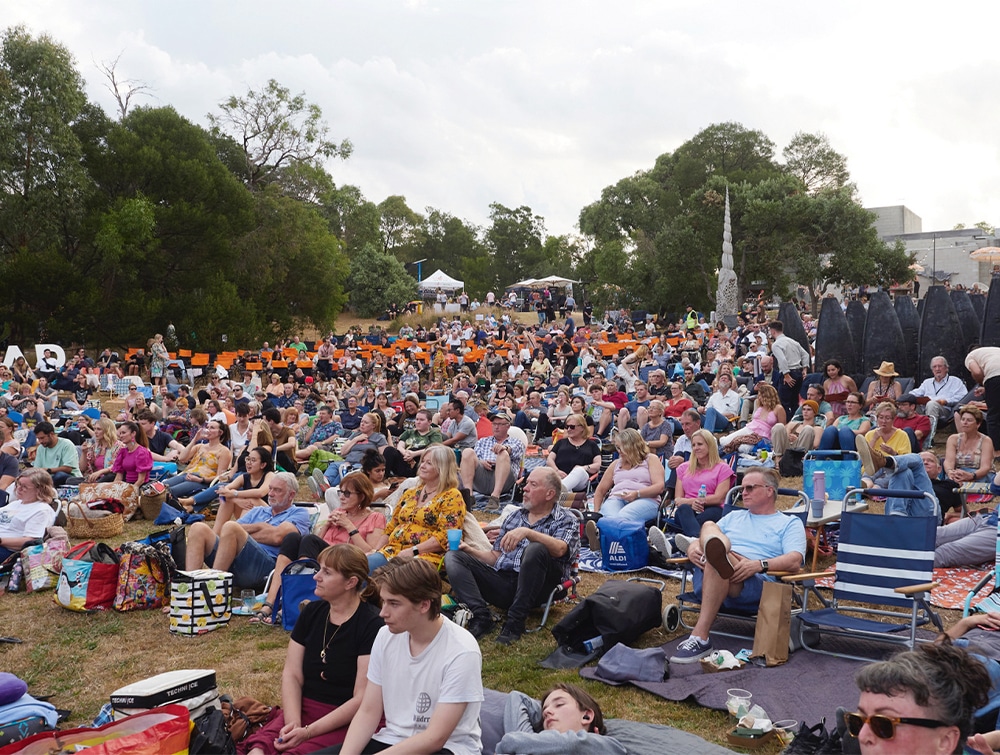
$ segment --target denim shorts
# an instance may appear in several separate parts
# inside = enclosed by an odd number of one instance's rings
[[[257,542],[252,537],[248,537],[246,543],[229,568],[233,576],[233,588],[260,588],[265,584],[268,576],[274,569],[277,557],[272,556]],[[212,550],[205,558],[205,564],[213,566],[220,538],[216,537],[215,544]]]
[[[775,581],[771,578],[759,573],[754,575],[743,583],[743,589],[737,597],[728,597],[723,601],[722,608],[743,613],[757,613],[762,593],[762,589],[764,581]],[[702,592],[703,572],[700,568],[695,568],[693,578],[693,591],[700,597]]]

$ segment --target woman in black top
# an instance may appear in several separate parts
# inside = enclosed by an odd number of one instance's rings
[[[582,414],[572,414],[565,419],[566,436],[555,443],[547,458],[547,466],[555,470],[561,479],[563,487],[569,491],[579,491],[585,488],[591,476],[600,470],[601,462],[601,448],[591,437],[592,428],[588,425]]]
[[[367,559],[361,549],[349,544],[338,544],[323,551],[318,558],[321,568],[315,577],[317,599],[303,608],[292,632],[282,678],[282,706],[279,714],[244,742],[248,755],[302,755],[343,742],[350,722],[358,710],[365,691],[370,653],[377,634],[383,624],[377,604],[365,601],[377,595],[369,579]]]

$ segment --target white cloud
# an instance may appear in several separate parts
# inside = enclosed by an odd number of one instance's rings
[[[758,2],[571,1],[480,3],[457,0],[387,0],[377,3],[333,3],[311,0],[281,8],[256,0],[235,6],[217,0],[148,4],[93,0],[84,6],[64,0],[0,1],[5,22],[47,32],[74,52],[92,98],[111,112],[113,103],[93,63],[121,55],[120,73],[151,85],[155,98],[143,102],[169,105],[200,124],[221,99],[274,79],[320,105],[336,139],[348,137],[356,144],[353,158],[329,165],[337,181],[357,184],[374,202],[401,193],[417,211],[429,205],[483,224],[490,202],[530,206],[554,233],[571,232],[581,208],[598,197],[603,187],[642,168],[713,122],[736,120],[769,134],[780,150],[796,131],[823,131],[847,159],[864,201],[871,205],[905,203],[932,229],[985,219],[1000,224],[995,98],[991,98],[999,52],[989,45],[988,30],[997,28],[1000,5],[974,3],[931,11],[899,2],[827,5],[762,0]]]

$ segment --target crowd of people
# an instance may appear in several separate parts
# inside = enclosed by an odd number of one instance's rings
[[[837,361],[813,365],[810,349],[784,334],[782,323],[745,310],[736,329],[709,323],[691,308],[676,323],[634,322],[622,311],[599,323],[589,312],[578,326],[572,306],[561,320],[521,326],[508,315],[441,319],[435,327],[324,337],[310,347],[298,337],[245,354],[241,360],[261,364],[260,380],[243,381],[217,369],[196,389],[184,383],[158,335],[139,358],[136,371],[151,378],[152,397],[130,387],[120,412],[85,413],[103,370],[127,372],[110,349],[93,361],[81,350],[62,368],[43,355],[34,371],[21,358],[0,374],[0,496],[0,557],[45,532],[57,486],[118,481],[136,485],[159,476],[176,506],[196,512],[215,505],[216,521],[189,526],[185,567],[211,566],[233,572],[235,587],[262,588],[266,575],[301,557],[318,558],[317,601],[302,612],[292,636],[283,678],[283,718],[255,736],[250,751],[310,752],[343,742],[343,752],[375,752],[404,739],[421,741],[420,751],[475,752],[481,691],[479,641],[497,629],[494,608],[505,616],[495,642],[509,646],[524,635],[526,613],[567,576],[581,546],[579,522],[557,503],[563,494],[592,490],[594,517],[586,524],[586,544],[599,551],[598,517],[646,522],[655,517],[665,492],[676,503],[677,538],[652,527],[649,541],[668,556],[681,551],[697,566],[695,586],[703,601],[698,623],[671,661],[690,664],[713,651],[709,631],[719,609],[755,607],[769,571],[800,568],[807,548],[802,523],[775,512],[779,475],[771,467],[750,467],[741,480],[746,509],[723,516],[722,504],[736,480],[734,458],[766,447],[776,467],[785,455],[838,448],[859,452],[870,486],[928,491],[946,512],[958,502],[954,489],[968,482],[992,482],[1000,393],[1000,349],[975,349],[965,363],[977,385],[966,385],[940,356],[930,362],[932,376],[904,395],[893,364],[885,361],[869,376],[847,376]],[[942,564],[977,564],[995,553],[996,513],[986,512],[942,523],[937,533]],[[546,703],[570,710],[586,736],[599,735],[599,706],[562,688],[543,700],[531,732],[549,728]],[[473,615],[465,631],[440,619],[440,567],[446,570],[453,594]],[[478,494],[496,511],[517,487],[519,504],[497,526],[484,529],[469,513]],[[295,501],[303,477],[317,496],[335,504],[315,527]],[[906,515],[938,514],[912,499],[888,499],[885,512]],[[871,721],[882,709],[865,706],[848,725],[885,740]],[[383,685],[387,669],[418,659],[408,682]],[[254,621],[276,623],[277,578]],[[953,420],[942,458],[924,446]],[[411,712],[417,687],[436,690],[420,717]],[[288,347],[313,362],[282,360]],[[882,686],[865,681],[864,694],[885,694]],[[386,499],[392,506],[387,517],[373,507]],[[539,450],[533,467],[526,464],[529,446]],[[612,447],[615,459],[605,466],[601,455]],[[455,530],[463,534],[457,548],[448,541]],[[332,652],[352,663],[328,664]]]

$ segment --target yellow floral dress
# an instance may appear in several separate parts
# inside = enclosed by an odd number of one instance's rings
[[[389,560],[400,553],[432,538],[436,538],[443,548],[447,548],[447,529],[462,529],[466,509],[464,500],[458,489],[453,488],[440,493],[423,505],[419,504],[418,497],[424,486],[419,486],[406,492],[394,512],[386,530],[390,541],[379,551]],[[419,557],[439,568],[445,552],[436,553],[421,553]]]

